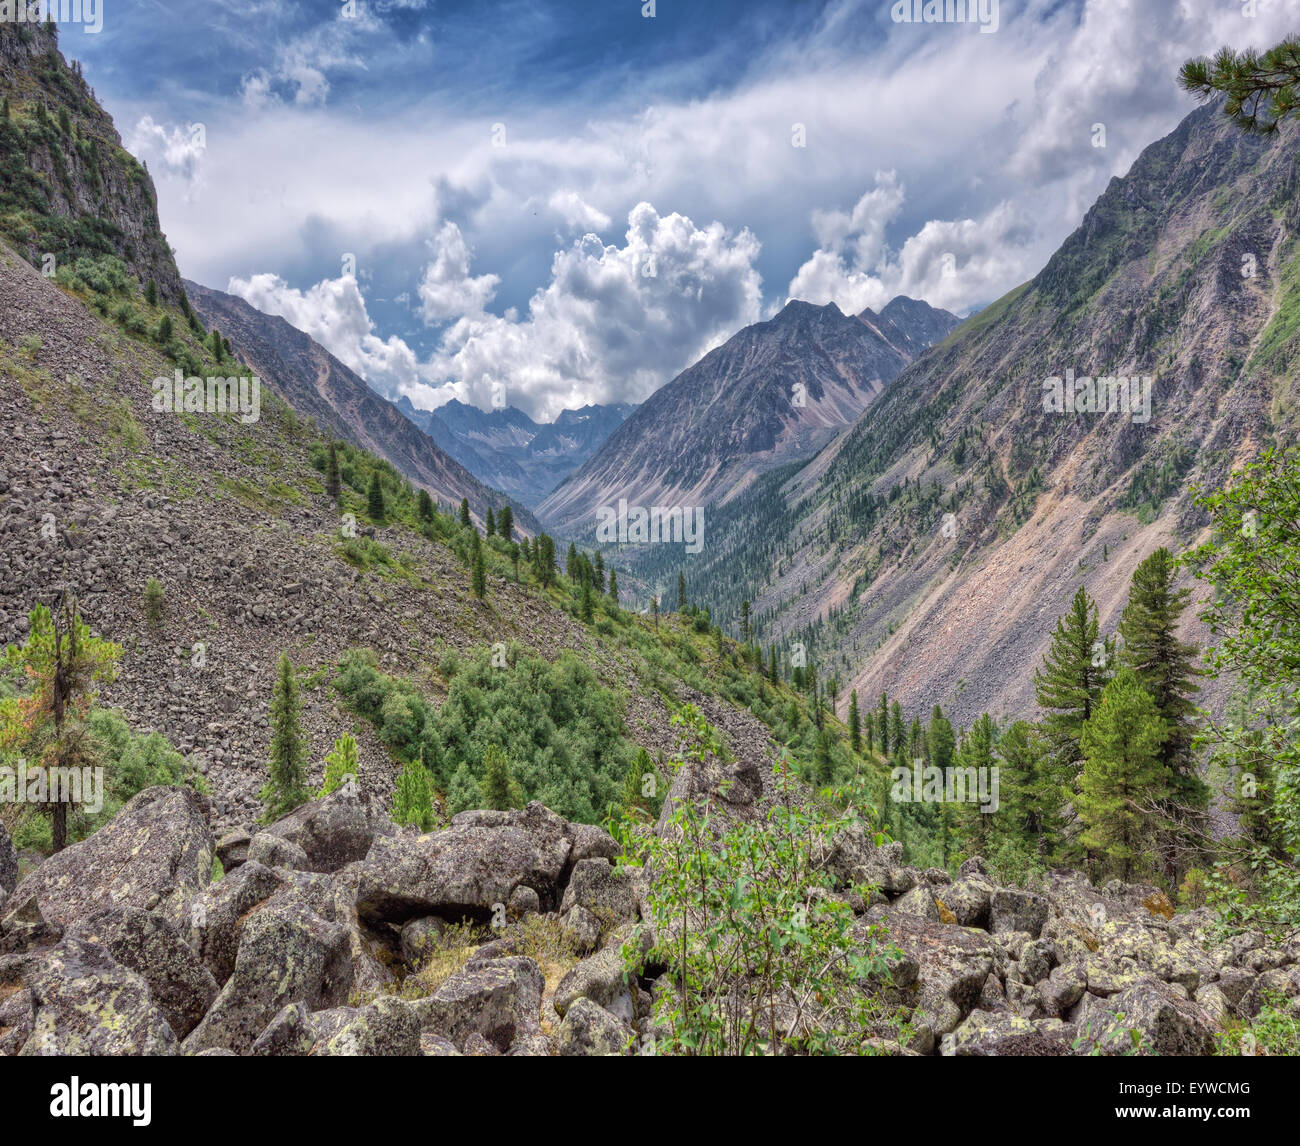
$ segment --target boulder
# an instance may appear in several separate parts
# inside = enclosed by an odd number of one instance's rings
[[[241,866],[212,886],[192,903],[188,931],[193,945],[219,985],[225,983],[234,970],[242,929],[253,910],[287,885],[285,876],[254,861]]]
[[[17,850],[4,825],[0,822],[0,893],[6,894],[13,891],[17,885],[18,879],[18,855]]]
[[[575,864],[587,859],[602,858],[613,861],[621,854],[621,848],[617,841],[604,829],[594,825],[569,822],[565,826],[566,835],[572,840],[571,863]]]
[[[587,997],[579,997],[569,1006],[558,1031],[558,1047],[560,1056],[616,1056],[626,1054],[633,1035],[632,1031],[616,1017]]]
[[[425,916],[408,921],[403,927],[400,934],[400,949],[403,961],[408,968],[413,971],[419,970],[428,956],[431,949],[437,945],[446,927],[445,921],[435,916]]]
[[[915,887],[893,902],[891,912],[910,915],[939,923],[941,916],[935,897],[929,885],[923,885]]]
[[[1098,1050],[1102,1055],[1113,1055],[1204,1056],[1213,1053],[1214,1021],[1206,1011],[1188,1000],[1176,986],[1153,980],[1141,982],[1110,998],[1098,1001],[1086,1009],[1086,1023],[1079,1026],[1083,1054]]]
[[[0,920],[0,955],[22,953],[41,947],[48,947],[59,941],[63,934],[62,928],[47,921],[42,914],[37,897],[33,894],[26,895],[21,899],[15,894],[6,902],[6,913]]]
[[[460,813],[445,830],[424,835],[376,836],[369,855],[359,868],[357,911],[361,918],[372,922],[403,923],[414,917],[435,914],[448,918],[470,917],[485,921],[491,919],[496,904],[506,905],[515,889],[524,884],[537,892],[541,907],[552,911],[559,901],[559,881],[568,861],[572,843],[565,834],[566,822],[535,801],[522,811],[480,811]]]
[[[242,828],[230,831],[221,837],[216,844],[217,857],[225,874],[230,873],[247,861],[249,847],[253,832]]]
[[[1027,932],[1032,938],[1038,938],[1049,916],[1049,901],[1042,895],[1024,890],[1003,888],[994,892],[990,901],[990,930],[995,933],[1004,932]]]
[[[948,1057],[977,1056],[981,1057],[1010,1056],[1024,1057],[1067,1056],[1072,1054],[1074,1028],[1056,1018],[1028,1019],[1012,1013],[990,1014],[976,1010],[952,1032],[943,1036],[940,1046],[940,1055]]]
[[[44,1055],[77,1056],[167,1056],[177,1052],[177,1039],[162,1010],[154,1002],[144,977],[118,964],[102,945],[67,937],[56,946],[38,953],[0,958],[0,983],[20,981],[30,991],[31,1031],[20,1052],[23,1056]]]
[[[941,919],[945,910],[952,915],[952,922],[964,927],[988,928],[991,898],[995,890],[994,886],[976,874],[961,877],[947,886],[935,887],[934,894],[939,906]]]
[[[624,963],[621,952],[622,941],[616,940],[572,968],[561,980],[554,993],[553,1002],[556,1011],[563,1017],[578,998],[588,998],[620,1019],[631,1023],[635,1016],[634,986],[625,981]]]
[[[344,1004],[354,980],[348,933],[342,925],[326,921],[297,900],[280,900],[257,910],[243,926],[234,969],[208,1013],[185,1041],[184,1050],[191,1054],[213,1046],[222,1046],[243,1055],[282,1008],[293,1002],[302,1002],[312,1011]]]
[[[540,968],[531,958],[507,957],[481,963],[449,977],[431,995],[413,1002],[421,1030],[444,1036],[465,1053],[467,1039],[474,1033],[487,1040],[500,1053],[507,1052],[518,1036],[538,1033],[540,1029],[540,1011],[544,982]]]
[[[165,1016],[177,1038],[182,1039],[189,1034],[202,1018],[217,995],[218,988],[213,975],[170,922],[139,907],[116,906],[73,925],[68,935],[104,947],[118,964],[139,974],[146,982],[152,999]]]
[[[392,837],[399,833],[382,801],[375,796],[363,796],[342,788],[325,797],[306,803],[265,829],[264,833],[284,839],[305,854],[306,863],[302,870],[326,873],[336,872],[348,864],[365,859],[376,836]]]
[[[304,850],[293,842],[263,831],[254,835],[250,842],[246,861],[259,864],[267,868],[305,871],[309,870],[310,862]]]
[[[565,914],[576,905],[583,907],[607,924],[635,921],[639,914],[639,902],[649,892],[648,880],[643,868],[635,866],[613,867],[607,858],[589,858],[576,863],[561,902],[560,911]]]
[[[177,926],[185,928],[190,904],[210,884],[216,844],[209,829],[204,798],[185,787],[150,787],[138,793],[98,832],[50,857],[20,882],[13,894],[15,903],[34,895],[44,919],[63,928],[113,905],[134,906],[157,912]]]
[[[568,911],[563,920],[564,933],[570,937],[575,951],[579,955],[586,955],[594,951],[598,945],[602,930],[601,921],[591,912],[578,903]]]
[[[418,1056],[422,1053],[419,1019],[411,1004],[395,996],[384,996],[360,1008],[343,1007],[311,1012],[300,1002],[287,1006],[275,1017],[254,1043],[250,1051],[252,1055],[329,1057],[336,1056]]]

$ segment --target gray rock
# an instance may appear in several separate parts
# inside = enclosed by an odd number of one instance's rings
[[[648,893],[648,881],[642,868],[633,866],[613,867],[608,859],[592,858],[580,861],[576,864],[560,905],[561,912],[566,913],[576,905],[582,906],[608,924],[636,921],[639,913],[639,902]]]
[[[449,977],[429,996],[412,1002],[422,1030],[443,1036],[463,1051],[470,1034],[478,1034],[494,1046],[498,1053],[506,1053],[519,1035],[537,1033],[540,1028],[540,1011],[544,980],[537,963],[526,957],[506,957],[479,964]]]
[[[257,863],[267,868],[286,869],[305,871],[310,869],[310,862],[304,850],[291,841],[264,831],[253,836],[249,844],[246,862]]]
[[[373,796],[364,796],[339,789],[324,798],[307,802],[263,831],[292,843],[306,856],[306,863],[302,870],[329,873],[336,872],[348,864],[365,859],[376,836],[393,837],[399,833],[381,800]]]
[[[1045,1056],[1069,1056],[1072,1052],[1074,1028],[1055,1018],[1028,1019],[1012,1013],[992,1014],[976,1010],[952,1032],[941,1039],[940,1055],[947,1057],[994,1056],[1040,1057]]]
[[[425,916],[411,920],[403,926],[400,936],[400,949],[404,964],[411,970],[418,970],[427,958],[429,953],[437,944],[445,929],[445,921],[435,916]]]
[[[18,877],[18,853],[4,825],[0,822],[0,893],[8,893],[13,891],[17,885]]]
[[[560,1056],[616,1056],[626,1054],[633,1032],[609,1012],[587,997],[579,997],[569,1006],[558,1031],[558,1047]]]
[[[218,987],[212,974],[171,923],[141,908],[119,905],[73,925],[68,935],[105,947],[118,964],[136,972],[146,981],[152,999],[163,1013],[177,1038],[184,1039],[202,1018],[217,995]]]
[[[599,942],[602,930],[601,921],[591,912],[579,904],[572,907],[564,917],[563,926],[565,933],[570,936],[576,953],[585,956],[595,950]]]
[[[993,893],[990,903],[990,928],[994,933],[1022,931],[1037,939],[1048,919],[1049,903],[1045,897],[1036,893],[1017,889],[999,889]]]

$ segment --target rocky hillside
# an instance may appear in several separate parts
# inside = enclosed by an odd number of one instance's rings
[[[313,417],[322,428],[385,459],[444,504],[456,504],[467,497],[473,515],[481,522],[488,508],[500,509],[509,499],[486,486],[411,424],[395,405],[374,392],[365,381],[308,336],[281,317],[263,314],[242,299],[186,280],[185,285],[192,306],[208,326],[217,328],[232,344],[241,359],[301,415]],[[528,511],[511,502],[520,530],[537,532],[537,524]]]
[[[466,812],[432,834],[395,829],[374,799],[339,791],[267,827],[213,838],[206,801],[188,789],[154,787],[139,793],[104,830],[18,876],[19,859],[0,827],[0,1053],[9,1055],[496,1056],[611,1056],[652,1053],[671,1033],[663,1003],[676,995],[677,969],[655,932],[655,877],[601,829],[566,821],[536,802],[517,812]],[[853,944],[885,952],[884,971],[855,987],[882,1018],[879,1027],[856,1030],[844,1052],[899,1056],[1207,1055],[1218,1034],[1259,1014],[1271,996],[1300,997],[1300,945],[1277,946],[1250,932],[1223,943],[1210,940],[1205,912],[1175,915],[1160,892],[1114,881],[1096,889],[1075,873],[1057,872],[1035,890],[997,885],[975,856],[956,875],[906,867],[897,844],[878,849],[858,830],[844,829],[821,858],[832,897],[851,913]],[[711,758],[680,764],[668,802],[710,795],[725,820],[757,816],[772,797],[770,783],[750,792],[737,778],[747,774],[745,761],[725,771]]]
[[[980,713],[1033,715],[1032,677],[1055,622],[1080,584],[1098,601],[1103,628],[1112,632],[1135,565],[1161,543],[1180,551],[1203,524],[1190,502],[1195,485],[1217,486],[1236,463],[1294,431],[1300,326],[1300,194],[1295,123],[1274,138],[1245,136],[1208,106],[1145,151],[1125,177],[1114,181],[1039,275],[969,320],[900,374],[850,431],[797,473],[784,472],[735,504],[729,518],[714,517],[712,545],[686,569],[695,584],[711,585],[724,573],[732,585],[714,613],[736,619],[744,596],[754,601],[763,641],[806,640],[826,671],[840,674],[841,696],[890,694],[918,713],[939,702],[965,725]],[[1150,378],[1150,406],[1107,412],[1045,401],[1047,380],[1108,377]],[[742,541],[757,531],[764,540],[757,561]]]
[[[531,508],[574,470],[586,461],[637,407],[631,404],[588,405],[576,410],[563,410],[553,423],[536,423],[522,411],[512,407],[487,411],[453,400],[434,410],[419,410],[404,395],[397,403],[399,409],[443,449],[482,481],[515,497]]]
[[[890,315],[845,316],[837,306],[790,302],[774,319],[747,327],[656,392],[605,443],[600,450],[536,508],[541,520],[559,534],[590,535],[596,509],[626,499],[630,505],[699,506],[733,497],[765,470],[812,455],[857,418],[909,361],[927,335],[957,324],[954,317],[906,299],[911,306],[896,305]]]
[[[69,68],[58,51],[56,25],[0,22],[0,99],[7,103],[8,113],[0,119],[0,232],[34,264],[48,266],[51,273],[60,264],[82,256],[112,255],[121,259],[142,284],[152,279],[163,298],[176,304],[182,296],[181,281],[159,223],[155,190],[146,170],[123,148],[119,134],[75,65]]]

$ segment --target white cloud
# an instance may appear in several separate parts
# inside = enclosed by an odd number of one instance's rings
[[[580,228],[585,231],[600,232],[609,228],[612,221],[609,216],[584,201],[581,195],[572,190],[557,190],[551,194],[548,200],[548,207],[562,218],[567,225]]]
[[[446,221],[430,244],[434,252],[434,258],[427,266],[418,291],[422,304],[421,311],[426,321],[436,322],[459,316],[480,314],[494,296],[500,278],[492,273],[474,277],[469,274],[471,252],[458,225]]]
[[[199,181],[201,166],[206,147],[206,131],[203,125],[162,125],[147,115],[140,119],[128,136],[126,144],[132,154],[149,164],[154,177],[168,176],[181,180],[189,190]]]

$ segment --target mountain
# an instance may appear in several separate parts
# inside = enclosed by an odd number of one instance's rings
[[[279,316],[266,315],[238,297],[186,280],[185,287],[192,306],[208,326],[217,328],[262,380],[302,415],[310,416],[334,435],[381,456],[443,503],[456,504],[466,497],[476,518],[482,520],[489,506],[499,508],[510,499],[489,488],[412,424],[395,405],[374,392],[363,379],[304,333]],[[530,513],[513,503],[520,528],[535,533],[538,525]]]
[[[1205,107],[1144,151],[1124,178],[1115,178],[1039,275],[971,318],[901,373],[854,427],[809,464],[780,472],[712,518],[710,545],[686,563],[688,583],[737,627],[741,600],[753,601],[762,642],[804,642],[824,673],[874,699],[883,690],[919,714],[940,702],[962,724],[982,713],[1034,716],[1032,677],[1056,621],[1081,583],[1098,602],[1103,629],[1113,632],[1135,564],[1164,542],[1179,552],[1207,523],[1191,502],[1195,486],[1217,487],[1237,463],[1294,432],[1300,359],[1299,126],[1287,124],[1276,138],[1242,135],[1213,107]],[[1051,379],[1151,378],[1149,420],[1139,400],[1132,411],[1089,413],[1080,402],[1062,411]]]
[[[772,319],[745,328],[657,391],[587,461],[536,507],[538,515],[555,532],[569,535],[591,520],[597,507],[626,498],[630,505],[700,505],[734,496],[763,471],[814,454],[865,410],[912,358],[931,330],[949,330],[958,323],[956,317],[910,300],[896,300],[880,314],[845,315],[834,303],[821,306],[794,300]]]
[[[636,408],[634,404],[589,405],[577,410],[563,410],[554,423],[537,423],[513,406],[487,412],[454,399],[433,411],[418,410],[405,395],[398,400],[397,407],[443,449],[481,480],[518,498],[524,505],[533,506],[600,447]]]

